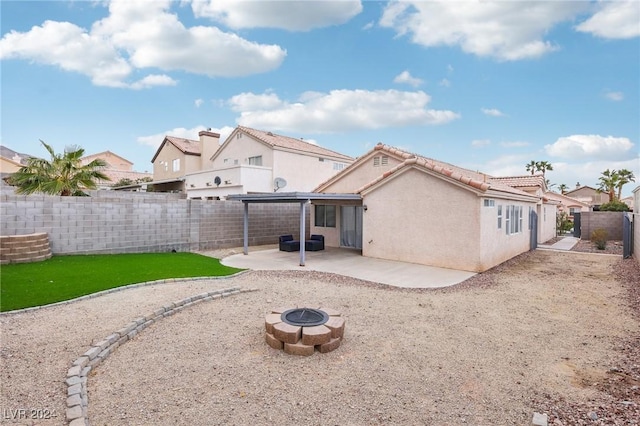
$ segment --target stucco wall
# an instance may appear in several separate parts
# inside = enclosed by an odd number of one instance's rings
[[[167,142],[156,158],[153,164],[153,180],[161,180],[177,178],[181,177],[190,172],[196,171],[200,169],[200,155],[186,155],[172,144]],[[180,159],[180,166],[179,170],[173,171],[173,160]]]
[[[262,156],[262,167],[273,167],[273,149],[263,143],[257,141],[246,134],[240,132],[235,135],[233,140],[229,140],[227,144],[222,146],[218,151],[212,165],[212,169],[217,169],[229,167],[235,165],[248,165],[248,157]]]
[[[590,240],[592,232],[596,229],[601,228],[607,230],[608,240],[618,241],[622,240],[623,220],[623,212],[592,212],[581,212],[581,239],[586,240]]]
[[[555,237],[556,237],[556,224],[557,209],[556,205],[548,204],[543,204],[538,207],[537,213],[538,215],[538,243],[543,243]]]
[[[328,157],[321,157],[317,155],[304,155],[286,151],[276,150],[273,153],[274,158],[273,169],[274,180],[277,176],[283,178],[288,182],[286,187],[280,191],[287,191],[310,192],[323,182],[327,180],[340,171],[333,167],[335,163],[345,164],[345,168],[349,163],[332,159]],[[324,160],[320,161],[320,157]]]
[[[54,254],[146,252],[175,250],[186,251],[243,246],[243,207],[242,202],[189,200],[181,199],[174,195],[107,191],[95,191],[92,197],[57,197],[40,195],[20,196],[3,192],[0,196],[0,235],[17,235],[44,232],[49,234],[51,249]],[[299,229],[299,204],[267,204],[249,206],[249,245],[277,243],[279,235],[292,233],[298,237]]]
[[[339,181],[333,183],[322,191],[326,193],[353,193],[360,188],[381,176],[387,171],[402,163],[393,157],[388,156],[388,164],[384,165],[374,166],[374,157],[384,155],[376,152],[377,155],[373,155],[361,164],[341,177]]]
[[[369,207],[363,217],[363,255],[378,258],[473,271],[481,271],[480,248],[480,225],[479,200],[475,194],[414,169],[410,169],[363,196],[363,203]]]

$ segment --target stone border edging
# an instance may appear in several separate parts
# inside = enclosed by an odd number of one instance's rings
[[[86,295],[71,299],[44,305],[8,311],[0,312],[0,317],[9,315],[32,312],[41,309],[65,305],[77,302],[128,289],[152,285],[179,282],[212,280],[233,278],[249,272],[252,270],[247,269],[231,275],[221,276],[199,277],[173,278],[129,284],[124,286],[117,287]]]
[[[67,373],[65,382],[67,386],[66,419],[68,426],[88,426],[88,403],[87,384],[88,374],[120,346],[130,340],[140,332],[155,322],[200,302],[209,301],[241,293],[257,291],[257,289],[248,289],[244,290],[239,287],[232,287],[227,289],[214,290],[166,304],[146,316],[137,318],[120,329],[94,344],[82,355],[73,362]]]

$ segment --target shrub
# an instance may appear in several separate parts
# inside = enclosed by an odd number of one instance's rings
[[[568,214],[563,211],[557,213],[556,220],[556,232],[558,236],[573,229],[573,223],[570,219]]]
[[[607,239],[608,235],[606,230],[601,228],[598,228],[593,231],[591,235],[591,241],[596,245],[597,249],[602,250],[606,248]]]
[[[607,203],[601,204],[599,210],[602,211],[611,211],[624,212],[629,211],[629,206],[623,202],[619,200],[614,200],[612,201]]]

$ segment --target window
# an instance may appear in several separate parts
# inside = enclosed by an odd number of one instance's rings
[[[340,163],[333,163],[333,170],[335,170],[340,171],[344,169],[345,165],[346,164]]]
[[[483,202],[484,207],[494,207],[495,205],[495,200],[489,199],[484,199],[484,204]]]
[[[569,214],[573,216],[576,213],[578,213],[582,210],[579,208],[578,208],[573,207],[569,208]]]
[[[321,157],[317,159],[320,161],[318,162],[324,162],[325,160],[325,159]]]
[[[498,229],[501,229],[502,227],[502,205],[498,205],[497,213],[498,221]]]
[[[172,162],[172,168],[173,172],[177,172],[180,171],[180,159],[174,159]]]
[[[315,227],[327,227],[336,228],[336,205],[315,205]]]
[[[388,165],[388,161],[389,157],[385,155],[381,156],[378,156],[374,157],[374,161],[373,163],[374,167],[378,167],[381,165],[383,166]]]
[[[261,155],[259,156],[249,157],[248,160],[248,164],[251,165],[262,166],[262,157]]]
[[[522,206],[507,205],[506,208],[505,229],[507,235],[519,233],[523,230],[522,226],[523,220],[523,211]]]

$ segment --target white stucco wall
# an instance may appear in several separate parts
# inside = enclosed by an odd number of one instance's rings
[[[529,211],[529,207],[535,210],[536,204],[502,199],[493,199],[495,204],[494,207],[484,207],[484,197],[480,202],[481,227],[480,238],[481,242],[480,267],[477,272],[481,272],[491,268],[517,255],[529,250],[530,246]],[[509,206],[520,206],[522,210],[522,229],[517,233],[507,233],[506,211]],[[500,227],[498,227],[498,212],[501,208],[502,214],[502,218]]]
[[[203,198],[218,197],[222,199],[230,194],[235,194],[251,192],[271,192],[274,190],[270,183],[273,181],[271,168],[266,167],[242,165],[244,166],[237,166],[227,167],[217,170],[211,170],[203,171],[187,175],[185,179],[185,184],[188,198]],[[219,186],[215,184],[215,177],[220,177],[221,182]]]
[[[363,196],[363,203],[368,206],[363,218],[363,255],[371,257],[409,262],[442,267],[475,271],[480,270],[480,217],[478,197],[472,192],[415,169],[410,169]]]
[[[262,156],[262,167],[273,167],[273,149],[263,143],[257,141],[246,134],[240,132],[235,135],[233,140],[225,141],[225,145],[220,147],[212,164],[212,168],[216,170],[230,167],[236,165],[249,165],[247,160],[251,157]]]
[[[302,192],[310,192],[320,184],[341,171],[333,166],[337,163],[342,164],[346,167],[348,163],[326,157],[322,157],[315,155],[309,155],[279,150],[273,150],[273,169],[274,179],[277,177],[284,178],[287,182],[287,186],[280,191],[289,192],[297,191]],[[320,157],[324,160],[320,161]]]
[[[543,204],[538,206],[538,243],[543,243],[555,237],[556,237],[556,228],[557,206],[554,204]]]

